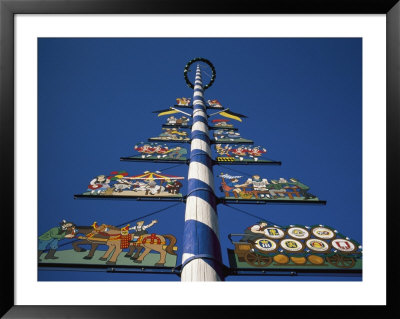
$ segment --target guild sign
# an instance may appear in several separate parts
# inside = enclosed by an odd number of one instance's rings
[[[303,244],[300,242],[296,240],[290,239],[283,239],[280,244],[282,248],[288,251],[295,252],[303,250]]]
[[[267,239],[258,239],[257,241],[256,239],[255,245],[257,248],[261,250],[270,252],[275,250],[277,247],[275,242],[271,240]]]
[[[274,239],[279,239],[284,237],[285,233],[280,229],[273,227],[269,227],[264,230],[265,236]]]
[[[336,249],[343,252],[352,252],[356,250],[356,247],[351,241],[343,239],[336,239],[332,241],[332,246]]]
[[[323,240],[315,239],[309,239],[306,243],[307,247],[311,250],[318,252],[324,252],[328,250],[329,249],[329,245],[325,242]]]
[[[327,228],[323,227],[317,227],[312,229],[312,232],[316,237],[324,239],[331,239],[335,237],[335,233],[331,230]]]
[[[302,228],[298,227],[291,227],[293,228],[289,228],[288,233],[291,237],[299,239],[305,239],[309,237],[309,235],[310,235],[308,231]]]

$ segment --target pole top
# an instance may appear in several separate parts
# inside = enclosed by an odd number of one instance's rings
[[[206,64],[211,68],[212,74],[210,81],[208,84],[203,86],[204,91],[205,90],[212,86],[214,82],[216,77],[216,73],[215,68],[212,63],[208,60],[204,58],[199,57],[191,60],[187,63],[184,69],[184,77],[187,84],[190,88],[194,89],[194,86],[190,81],[187,74],[191,65],[196,62],[202,62]],[[199,64],[197,64],[198,69],[199,68]]]

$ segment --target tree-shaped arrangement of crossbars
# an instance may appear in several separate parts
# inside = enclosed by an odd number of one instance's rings
[[[327,204],[310,191],[310,187],[294,177],[268,178],[258,175],[247,177],[222,173],[218,177],[222,196],[218,197],[214,182],[213,165],[281,165],[281,162],[266,158],[267,149],[242,136],[233,123],[242,121],[245,116],[222,106],[218,99],[205,100],[204,93],[214,82],[217,75],[211,62],[203,58],[195,58],[187,63],[183,73],[187,84],[193,91],[192,98],[178,98],[176,104],[166,109],[155,111],[158,116],[166,118],[159,135],[151,137],[145,142],[138,142],[134,147],[136,154],[120,158],[124,161],[162,163],[180,163],[189,165],[187,180],[188,186],[186,194],[182,194],[182,182],[186,177],[148,170],[137,175],[130,175],[125,171],[104,172],[91,179],[85,192],[73,196],[80,199],[129,199],[145,201],[167,201],[186,202],[185,220],[181,266],[172,268],[181,276],[181,281],[219,281],[246,268],[290,269],[302,266],[304,270],[325,265],[327,270],[344,269],[354,271],[361,269],[361,247],[357,242],[346,237],[334,229],[323,225],[305,226],[301,225],[279,226],[263,220],[252,226],[243,234],[229,234],[235,250],[229,250],[230,268],[223,264],[219,238],[217,204],[280,204],[285,203],[308,204]],[[105,254],[96,260],[96,265],[102,263],[109,266],[129,266],[146,268],[144,262],[151,251],[160,253],[151,266],[163,268],[168,264],[168,256],[176,255],[176,238],[171,235],[149,234],[147,230],[157,221],[148,225],[138,224],[132,227],[128,225],[113,226],[95,223],[83,231],[85,235],[79,237],[83,244],[92,244],[92,249],[87,258],[88,265],[92,265],[93,245],[107,244],[108,248]],[[203,83],[202,73],[207,67],[211,72],[209,83]],[[197,62],[194,84],[189,78],[190,67]],[[129,250],[125,256],[130,259],[118,258],[123,249]],[[233,236],[241,236],[241,240],[233,241]],[[79,249],[75,242],[74,250]],[[190,151],[186,146],[190,144]]]

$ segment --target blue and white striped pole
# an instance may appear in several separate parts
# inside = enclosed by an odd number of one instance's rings
[[[182,264],[181,281],[223,281],[221,249],[219,238],[217,207],[216,209],[217,202],[214,190],[214,178],[212,168],[212,161],[207,116],[203,93],[204,91],[202,82],[199,64],[197,67],[193,98],[193,122],[191,136],[191,150],[188,177],[188,192],[186,204]]]

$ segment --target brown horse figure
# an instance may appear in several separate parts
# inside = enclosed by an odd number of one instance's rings
[[[153,234],[151,235],[144,235],[139,237],[137,245],[144,248],[143,253],[137,258],[133,258],[133,263],[142,263],[143,259],[153,250],[160,253],[160,257],[159,261],[154,266],[163,266],[166,261],[166,254],[168,253],[172,255],[176,255],[173,249],[176,242],[175,236],[169,234],[163,235],[159,235]],[[170,242],[168,246],[166,246],[165,251],[163,247],[166,243],[167,238]]]
[[[93,256],[99,245],[105,245],[108,238],[109,237],[98,233],[93,235],[90,239],[90,240],[86,237],[77,237],[81,239],[72,243],[73,249],[77,252],[83,252],[88,251],[84,248],[80,247],[80,245],[91,245],[88,255],[82,258],[91,260]],[[91,234],[93,230],[93,226],[77,226],[78,232],[85,235]]]
[[[140,237],[136,243],[129,242],[127,246],[125,247],[126,243],[126,239],[121,233],[121,228],[110,225],[103,224],[100,226],[94,223],[92,230],[86,235],[88,239],[84,239],[90,244],[92,240],[97,244],[94,249],[92,244],[91,252],[93,249],[92,257],[99,243],[108,245],[108,249],[103,256],[98,259],[105,261],[109,265],[115,265],[118,257],[124,248],[135,245],[143,247],[145,251],[133,262],[141,263],[146,256],[153,250],[160,252],[160,259],[154,266],[163,266],[166,261],[166,254],[169,253],[176,256],[176,254],[173,249],[177,239],[172,235],[145,235]],[[166,246],[165,251],[163,247],[166,243],[166,239],[169,239],[170,243]],[[77,242],[74,244],[84,244],[81,242]],[[127,230],[125,236],[128,236]]]

